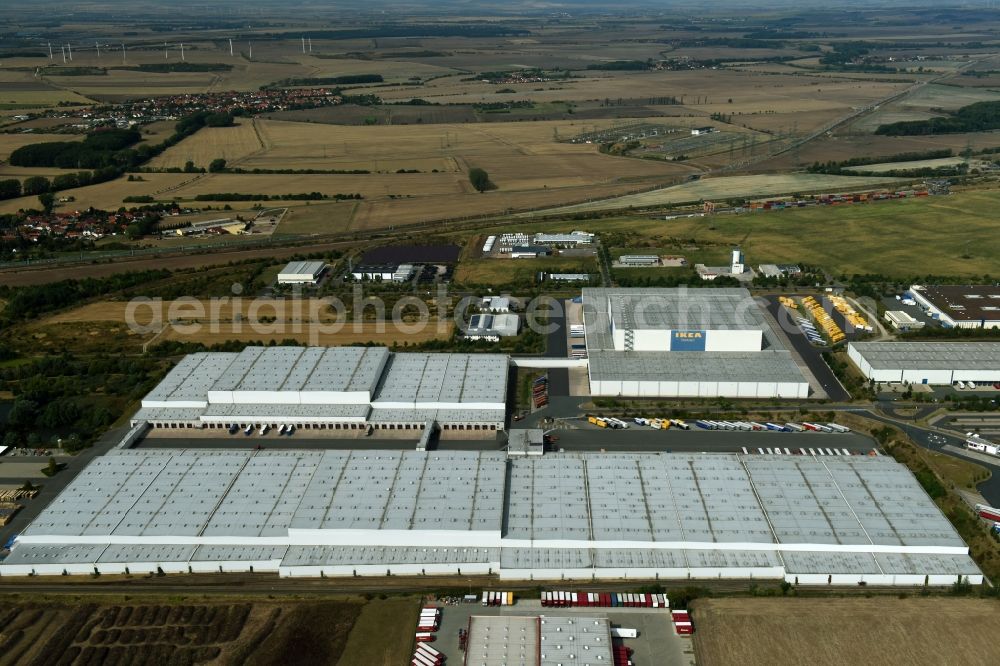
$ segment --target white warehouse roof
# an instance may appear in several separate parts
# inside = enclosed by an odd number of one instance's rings
[[[924,574],[939,584],[954,582],[956,576],[981,576],[960,537],[905,467],[886,457],[743,456],[731,454],[557,454],[508,461],[502,452],[470,452],[142,449],[115,450],[92,461],[21,534],[10,556],[0,566],[0,574],[120,571],[124,565],[141,571],[165,565],[173,571],[211,571],[248,565],[289,575],[384,575],[388,568],[397,573],[493,573],[512,578],[771,577],[825,584],[829,575],[844,583],[861,579],[886,584],[922,584]]]
[[[852,342],[849,346],[862,356],[874,369],[913,370],[994,370],[1000,373],[1000,342]]]
[[[458,413],[466,417],[500,415],[493,423],[502,423],[506,400],[508,356],[497,354],[393,354],[383,347],[281,347],[249,347],[238,353],[200,353],[187,356],[142,400],[142,408],[132,419],[154,422],[186,421],[251,423],[264,420],[301,423],[310,421],[337,422],[377,420],[386,423],[386,415],[373,419],[372,412],[385,409],[430,411],[412,421],[426,421]]]

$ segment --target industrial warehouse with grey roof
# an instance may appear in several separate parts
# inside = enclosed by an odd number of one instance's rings
[[[1000,342],[851,342],[848,347],[848,355],[866,377],[877,382],[905,382],[913,384],[925,384],[948,385],[958,382],[979,382],[991,385],[1000,381]]]
[[[709,289],[663,288],[622,289],[585,288],[582,301],[591,395],[600,396],[672,397],[803,398],[809,397],[809,384],[791,352],[786,349],[760,306],[747,290],[736,288]]]
[[[142,407],[132,418],[133,424],[143,421],[162,427],[225,428],[233,425],[292,424],[308,428],[406,427],[436,422],[444,428],[502,429],[505,419],[508,356],[488,354],[458,354],[392,353],[382,347],[248,347],[240,353],[207,352],[188,355],[142,400]]]
[[[829,582],[887,584],[949,584],[967,576],[972,583],[982,580],[965,544],[907,469],[886,457],[768,457],[715,454],[570,453],[508,459],[502,452],[348,450],[324,451],[288,450],[260,451],[157,449],[117,450],[95,459],[20,535],[10,555],[0,566],[0,575],[161,571],[275,571],[284,576],[491,574],[510,579],[611,578],[767,578],[822,584]]]

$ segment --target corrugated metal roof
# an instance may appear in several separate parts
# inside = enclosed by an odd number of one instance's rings
[[[963,370],[1000,371],[1000,342],[853,342],[849,344],[876,370]]]

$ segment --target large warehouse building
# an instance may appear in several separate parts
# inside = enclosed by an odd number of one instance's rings
[[[912,285],[909,292],[918,305],[922,307],[934,318],[940,321],[944,326],[963,328],[1000,328],[1000,286],[990,285]]]
[[[962,578],[981,584],[982,576],[957,533],[905,467],[886,457],[741,456],[736,454],[642,454],[571,453],[509,459],[499,452],[352,450],[197,450],[119,449],[94,460],[19,536],[10,554],[0,565],[0,575],[249,571],[270,571],[284,576],[493,575],[512,580],[605,579],[781,579],[800,584],[948,585]]]
[[[591,393],[598,396],[808,398],[809,385],[792,356],[772,330],[758,304],[745,289],[615,289],[589,288],[583,290],[583,306]]]
[[[383,347],[249,347],[238,353],[207,352],[188,355],[142,400],[142,407],[132,418],[133,425],[145,420],[155,428],[196,428],[225,429],[232,426],[293,425],[307,429],[419,429],[434,422],[444,430],[501,430],[505,423],[508,356],[496,354],[452,354],[392,353]]]
[[[853,342],[848,345],[848,355],[867,379],[883,383],[901,383],[939,385],[950,385],[960,381],[983,383],[991,385],[1000,381],[1000,342]]]

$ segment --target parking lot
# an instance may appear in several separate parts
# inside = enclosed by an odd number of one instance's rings
[[[812,432],[797,433],[768,431],[732,431],[716,430],[710,431],[693,428],[687,431],[674,428],[665,431],[635,426],[628,429],[611,431],[588,424],[587,428],[558,430],[551,433],[559,439],[553,443],[552,449],[570,451],[587,451],[694,452],[741,452],[744,446],[752,453],[757,453],[757,448],[787,448],[795,453],[800,448],[811,449],[828,448],[847,449],[854,454],[868,454],[877,444],[867,436],[856,433],[837,434]]]
[[[543,615],[566,617],[606,617],[616,627],[635,628],[638,632],[638,637],[633,639],[623,639],[621,643],[634,650],[632,661],[636,666],[693,666],[694,660],[691,638],[678,636],[674,631],[668,610],[632,608],[562,608],[558,609],[542,608],[538,600],[519,600],[514,606],[494,607],[485,607],[478,603],[471,603],[443,606],[441,616],[441,623],[433,647],[446,655],[446,663],[455,664],[464,663],[464,654],[459,647],[459,629],[468,629],[471,615],[507,615],[520,616]]]

